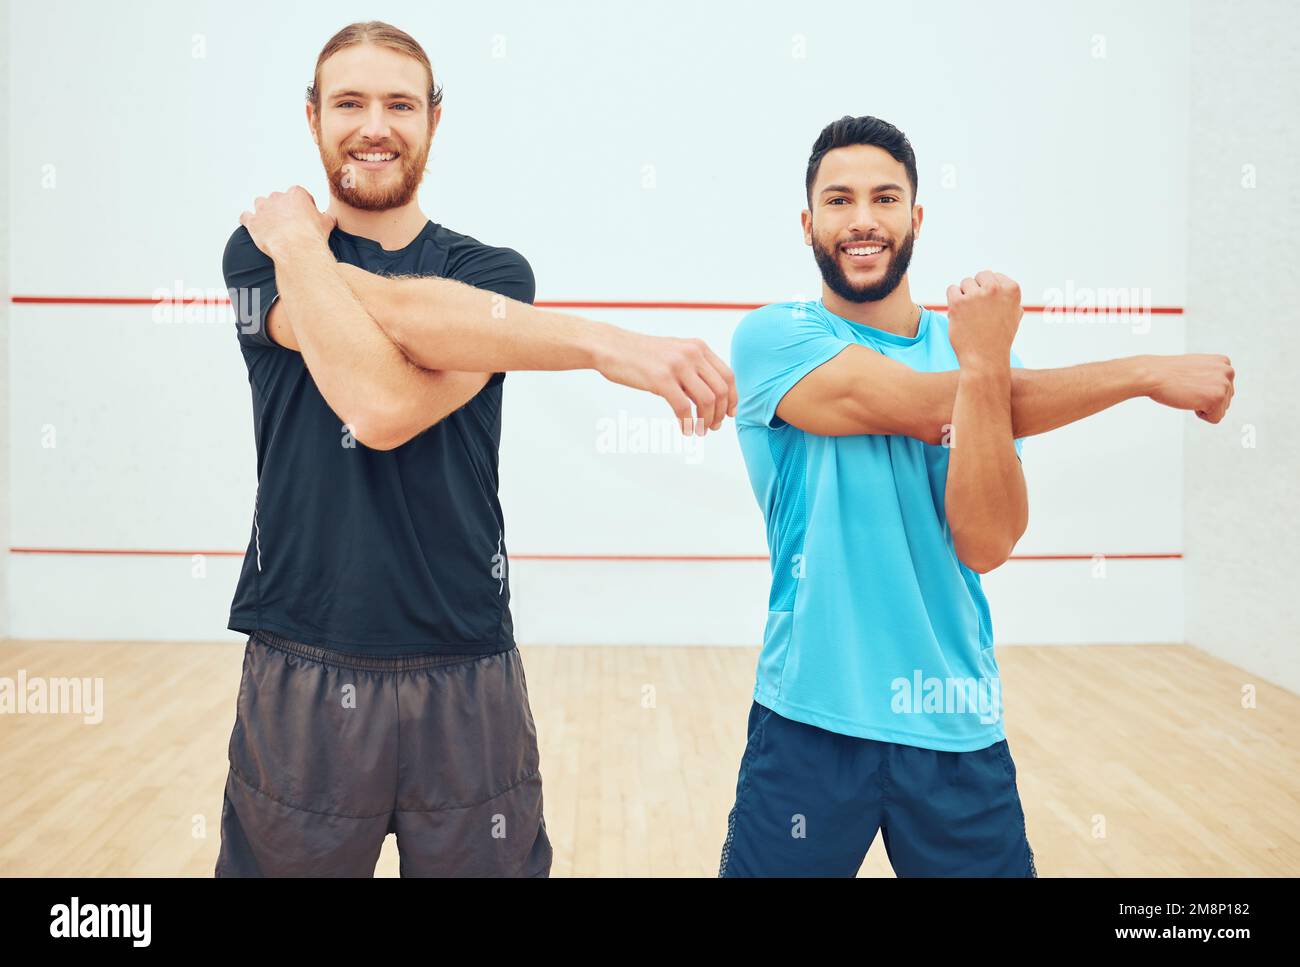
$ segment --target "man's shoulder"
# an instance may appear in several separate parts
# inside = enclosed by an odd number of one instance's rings
[[[225,246],[223,254],[223,263],[230,266],[242,267],[251,264],[267,263],[273,261],[258,248],[247,228],[241,224],[237,224],[233,230]]]
[[[511,247],[488,244],[473,236],[455,231],[437,223],[433,223],[433,237],[437,245],[448,253],[448,268],[453,269],[459,266],[480,266],[489,265],[500,268],[516,267],[531,273],[531,267],[527,259],[518,250]]]
[[[788,300],[769,303],[752,310],[749,314],[775,318],[794,317],[811,314],[819,314],[820,309],[819,300]]]
[[[533,303],[536,291],[536,280],[531,266],[525,257],[514,248],[487,244],[472,236],[434,224],[434,236],[436,243],[446,256],[444,267],[438,274],[476,287],[490,290],[525,303]]]
[[[750,340],[775,337],[809,323],[818,324],[825,320],[815,300],[792,300],[766,304],[749,311],[740,320],[733,335],[733,345]]]

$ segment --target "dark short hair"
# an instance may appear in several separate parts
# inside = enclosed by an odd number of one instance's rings
[[[912,205],[916,200],[918,182],[915,156],[912,146],[902,131],[887,122],[871,116],[854,117],[845,116],[825,126],[813,146],[808,164],[806,178],[806,192],[810,210],[812,206],[811,191],[824,155],[831,150],[842,147],[861,144],[880,147],[905,167],[912,189]]]

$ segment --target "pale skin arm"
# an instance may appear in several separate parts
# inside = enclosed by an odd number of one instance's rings
[[[291,327],[322,394],[340,416],[365,422],[373,439],[389,439],[404,412],[403,385],[392,366],[394,357],[378,347],[379,358],[362,353],[355,328],[366,320],[379,325],[399,353],[426,370],[480,372],[593,368],[610,381],[655,394],[665,399],[681,422],[682,432],[701,436],[735,414],[737,403],[734,375],[703,340],[649,336],[563,313],[546,312],[519,301],[452,280],[437,278],[365,279],[333,262],[325,244],[334,219],[318,211],[307,190],[295,185],[286,192],[255,200],[255,211],[240,216],[258,246],[276,262],[278,280],[283,263],[286,286],[294,289]],[[369,286],[364,307],[351,287]]]
[[[487,369],[491,371],[559,371],[595,368],[595,345],[615,327],[569,314],[535,307],[455,280],[436,277],[380,277],[343,263],[339,268],[344,280],[374,306],[375,322],[413,362],[430,369]]]
[[[342,276],[364,299],[382,330],[416,365],[437,370],[538,371],[593,369],[612,382],[653,393],[666,399],[687,433],[692,426],[697,435],[720,427],[726,416],[734,416],[737,400],[732,370],[701,340],[646,335],[567,313],[546,310],[450,279],[431,277],[381,278],[347,265],[338,266]]]
[[[274,260],[279,298],[267,313],[268,336],[283,348],[300,352],[322,396],[359,442],[373,449],[392,450],[470,401],[490,378],[490,372],[432,372],[414,365],[382,332],[359,296],[344,282],[326,242],[335,219],[318,211],[309,193],[298,187],[255,200],[254,211],[242,213],[240,220],[260,249]]]
[[[269,334],[280,346],[300,352],[322,395],[358,441],[372,449],[389,450],[401,445],[464,405],[483,388],[491,374],[484,372],[431,372],[412,363],[378,327],[360,296],[345,282],[337,270],[339,266],[327,248],[304,244],[275,250],[277,288],[281,296],[268,315]]]

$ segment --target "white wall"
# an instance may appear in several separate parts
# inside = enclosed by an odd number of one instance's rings
[[[0,639],[7,637],[9,625],[9,470],[10,457],[9,438],[9,321],[10,290],[9,279],[9,231],[0,230],[0,380],[5,381],[0,396]],[[9,0],[0,0],[0,144],[11,145],[9,121],[10,107],[10,71]],[[9,191],[9,151],[0,151],[0,226],[8,226],[10,222]]]
[[[818,294],[819,277],[798,228],[806,154],[823,125],[845,114],[878,114],[905,129],[918,151],[925,225],[911,271],[914,296],[938,304],[948,283],[989,265],[1019,278],[1029,303],[1058,288],[1140,288],[1156,306],[1183,306],[1187,298],[1189,37],[1184,3],[821,3],[493,4],[322,4],[21,2],[13,7],[12,287],[16,294],[146,296],[175,285],[221,293],[220,253],[254,196],[301,182],[322,201],[326,186],[303,117],[302,95],[321,45],[359,14],[393,21],[426,45],[447,97],[420,203],[434,220],[530,258],[542,300],[767,301]],[[198,323],[157,324],[149,306],[11,306],[11,545],[38,548],[243,550],[255,485],[249,390],[227,308]],[[501,464],[518,638],[525,642],[758,643],[768,584],[764,562],[528,561],[528,555],[763,555],[764,535],[730,424],[696,454],[600,453],[598,420],[670,417],[665,404],[583,374],[509,376]],[[1172,553],[1183,550],[1183,415],[1138,400],[1024,446],[1032,515],[1022,554]],[[222,639],[239,558],[207,557],[202,578],[186,556],[11,554],[11,635],[26,637]],[[1101,574],[1090,561],[1013,561],[988,580],[999,642],[1182,641],[1184,634],[1183,562],[1109,560]],[[1186,339],[1182,315],[1065,323],[1027,314],[1016,347],[1029,366],[1047,367],[1119,355],[1182,352]],[[724,356],[738,311],[611,311],[586,313],[650,332],[702,335]]]
[[[1300,593],[1300,515],[1296,507],[1300,453],[1295,434],[1296,360],[1300,358],[1300,281],[1296,273],[1297,232],[1300,228],[1300,138],[1294,125],[1300,96],[1300,69],[1295,46],[1296,7],[1281,0],[1253,4],[1246,13],[1235,5],[1197,0],[1191,10],[1193,62],[1216,66],[1193,74],[1190,152],[1188,349],[1229,354],[1237,373],[1237,393],[1222,433],[1208,433],[1189,425],[1186,438],[1186,511],[1187,635],[1190,642],[1263,678],[1300,692]]]

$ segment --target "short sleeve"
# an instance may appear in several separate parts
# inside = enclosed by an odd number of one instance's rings
[[[530,265],[523,255],[511,248],[484,245],[474,248],[469,255],[458,261],[449,273],[449,277],[469,285],[497,293],[520,302],[532,304],[535,298],[535,278]],[[505,376],[505,372],[495,372],[489,379],[488,386],[501,383]]]
[[[230,237],[223,254],[223,273],[236,324],[237,337],[241,345],[280,348],[269,335],[267,317],[272,306],[278,297],[274,261],[257,247],[246,227],[240,225]]]
[[[482,246],[473,250],[470,254],[458,261],[450,273],[449,277],[475,287],[492,291],[518,301],[532,304],[535,297],[535,279],[530,264],[520,253],[513,249],[501,247]]]
[[[778,427],[785,423],[775,414],[780,401],[805,375],[834,357],[851,344],[831,331],[829,322],[814,311],[798,303],[779,303],[762,307],[747,314],[734,332],[731,343],[731,366],[734,372],[739,400],[736,418],[737,425]]]
[[[1023,363],[1020,358],[1013,349],[1011,352],[1010,363],[1013,368],[1024,368]],[[1021,457],[1022,441],[1023,438],[1015,438],[1014,443],[1018,457]]]

